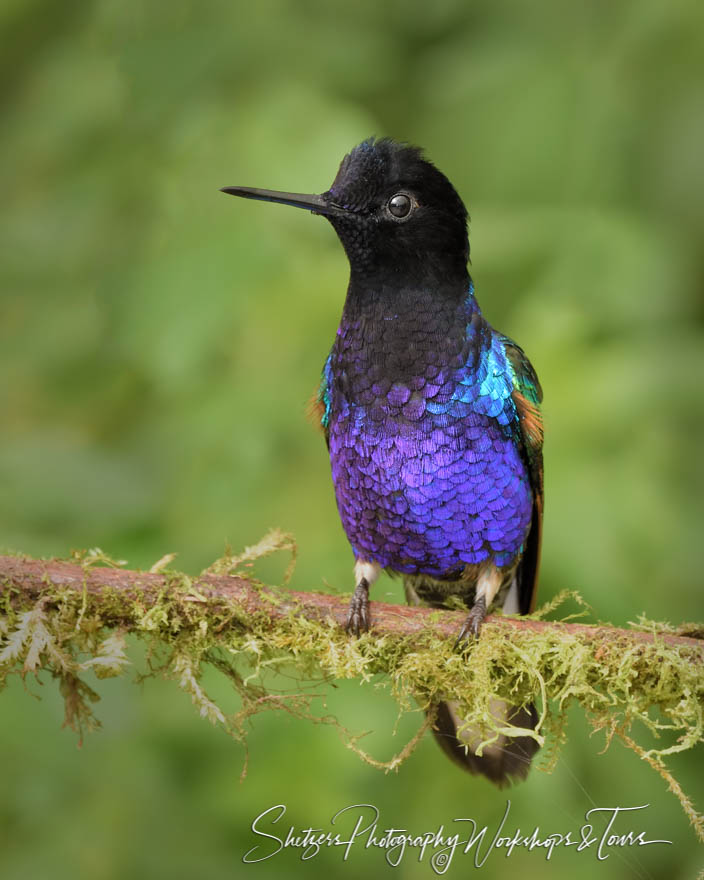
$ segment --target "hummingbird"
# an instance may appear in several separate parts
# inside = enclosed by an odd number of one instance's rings
[[[329,190],[315,195],[233,186],[221,190],[235,196],[299,207],[329,220],[349,258],[350,276],[340,324],[311,405],[328,445],[335,496],[342,524],[353,551],[355,584],[346,629],[357,636],[371,625],[369,590],[382,571],[402,576],[408,603],[441,607],[452,597],[458,597],[468,610],[456,642],[476,639],[489,610],[526,614],[533,610],[537,588],[543,511],[542,392],[535,370],[517,343],[494,329],[482,315],[469,272],[468,212],[452,183],[417,147],[387,138],[368,138],[345,155]],[[447,755],[466,770],[481,774],[499,786],[525,778],[538,745],[533,737],[503,735],[476,753],[485,735],[463,727],[453,702],[439,701],[433,708],[433,734]],[[491,711],[498,721],[529,729],[536,729],[539,717],[533,704],[515,708],[499,702]]]

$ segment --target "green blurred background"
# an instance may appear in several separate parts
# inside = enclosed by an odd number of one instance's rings
[[[149,3],[5,0],[0,13],[2,228],[0,539],[6,547],[45,556],[96,545],[138,567],[176,550],[180,567],[195,574],[224,550],[254,542],[273,524],[295,533],[301,551],[293,587],[351,590],[351,554],[337,519],[324,444],[302,416],[337,326],[347,279],[347,262],[328,223],[298,211],[228,199],[216,190],[227,183],[316,192],[327,189],[346,150],[373,133],[418,142],[456,185],[471,212],[472,273],[485,316],[527,349],[545,388],[547,502],[541,600],[564,588],[579,589],[600,618],[622,624],[639,614],[677,622],[702,616],[704,297],[704,6],[695,2],[420,2],[284,0]],[[103,681],[97,711],[105,727],[77,749],[52,682],[16,681],[1,698],[0,859],[2,878],[234,877],[389,871],[380,854],[354,849],[347,864],[336,851],[303,863],[295,851],[249,867],[240,861],[255,840],[248,825],[267,806],[287,804],[285,824],[327,826],[334,811],[351,803],[376,803],[386,824],[427,832],[462,815],[496,826],[508,796],[455,770],[428,739],[397,774],[383,775],[344,749],[333,729],[270,714],[252,722],[249,776],[240,784],[243,750],[201,719],[173,682]],[[616,742],[605,755],[580,713],[573,712],[562,758],[551,776],[538,771],[512,791],[511,829],[576,830],[590,806],[651,804],[645,815],[625,824],[674,845],[633,848],[598,864],[592,852],[493,856],[481,870],[488,879],[518,869],[522,877],[693,878],[702,860],[693,832],[661,779]],[[394,738],[395,708],[389,695],[352,681],[328,692],[328,709],[353,731],[375,730],[363,746],[388,759],[418,727],[418,715],[404,718]],[[704,804],[701,751],[670,762],[701,810]],[[408,854],[394,876],[430,877],[430,868]],[[386,579],[374,595],[402,602],[400,586]],[[458,857],[447,875],[467,874],[472,865]],[[212,694],[228,697],[221,681],[208,677]]]

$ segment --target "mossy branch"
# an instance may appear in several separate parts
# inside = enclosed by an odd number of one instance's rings
[[[538,732],[523,731],[549,746],[542,751],[544,769],[552,769],[565,736],[566,709],[573,700],[581,705],[594,728],[605,730],[608,744],[616,735],[662,776],[679,799],[698,835],[704,840],[704,821],[666,768],[663,757],[693,747],[704,740],[704,626],[692,624],[674,628],[642,619],[628,629],[537,619],[559,605],[560,597],[529,618],[487,617],[479,640],[458,653],[453,644],[464,617],[462,611],[442,611],[372,602],[372,631],[355,640],[343,632],[349,598],[268,587],[242,574],[242,565],[277,549],[296,550],[292,540],[276,531],[238,556],[226,556],[196,578],[166,568],[174,557],[164,557],[148,572],[126,570],[97,550],[75,555],[74,561],[44,561],[15,556],[0,556],[0,690],[9,674],[48,671],[59,679],[66,709],[66,723],[80,732],[99,726],[90,706],[99,697],[84,679],[90,671],[100,678],[123,673],[128,666],[124,634],[132,633],[148,641],[150,674],[158,672],[175,678],[204,716],[246,745],[247,720],[261,710],[284,710],[300,717],[335,725],[346,745],[374,766],[395,770],[413,749],[428,726],[428,720],[396,756],[385,762],[370,757],[334,718],[317,716],[311,709],[312,696],[302,688],[286,693],[266,685],[267,675],[285,669],[301,678],[381,678],[376,684],[389,686],[403,711],[418,705],[430,711],[442,698],[455,700],[468,726],[485,731],[485,745],[498,737],[491,701],[502,698],[517,706],[536,699],[540,707],[542,724]],[[241,710],[228,716],[207,694],[202,683],[203,667],[210,665],[226,675],[241,699]],[[639,738],[632,732],[640,721]]]
[[[3,592],[35,600],[52,596],[56,590],[70,590],[108,600],[100,618],[105,626],[131,628],[136,601],[146,614],[163,604],[165,593],[175,588],[174,575],[115,568],[86,568],[78,564],[61,561],[44,561],[12,556],[0,556],[0,578],[3,584]],[[243,577],[204,573],[198,577],[188,578],[189,590],[179,596],[179,602],[193,602],[208,605],[215,618],[234,609],[247,615],[255,614],[269,620],[272,626],[295,613],[311,621],[332,621],[342,628],[347,620],[349,597],[311,592],[279,591]],[[691,649],[691,662],[704,664],[704,632],[695,625],[685,625],[675,631],[624,629],[614,627],[547,621],[530,618],[488,615],[485,625],[494,625],[507,634],[513,631],[538,634],[552,631],[605,649],[614,643],[626,642],[632,645],[651,645],[658,642],[680,649]],[[371,634],[378,636],[411,636],[431,630],[440,637],[456,638],[467,612],[438,610],[372,601]]]

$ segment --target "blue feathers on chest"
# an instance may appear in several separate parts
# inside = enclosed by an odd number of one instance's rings
[[[513,565],[522,547],[531,523],[532,490],[519,447],[518,416],[513,398],[515,379],[503,338],[483,320],[471,288],[462,304],[425,302],[422,293],[410,292],[396,315],[383,305],[383,298],[365,303],[343,317],[336,340],[324,370],[320,396],[324,409],[322,420],[328,434],[333,479],[341,520],[356,557],[398,572],[444,578],[455,578],[465,566],[490,560],[500,567]]]

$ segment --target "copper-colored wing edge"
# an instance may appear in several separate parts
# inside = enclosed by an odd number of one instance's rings
[[[318,430],[325,433],[325,429],[323,425],[323,419],[325,412],[325,405],[320,396],[319,390],[317,387],[308,400],[305,407],[305,415],[307,420]]]
[[[517,411],[523,440],[524,452],[529,470],[534,498],[532,520],[523,555],[520,563],[518,575],[519,603],[520,612],[524,614],[532,612],[536,606],[542,535],[543,504],[544,500],[542,452],[543,434],[543,421],[539,407],[520,392],[514,389],[513,396]]]

